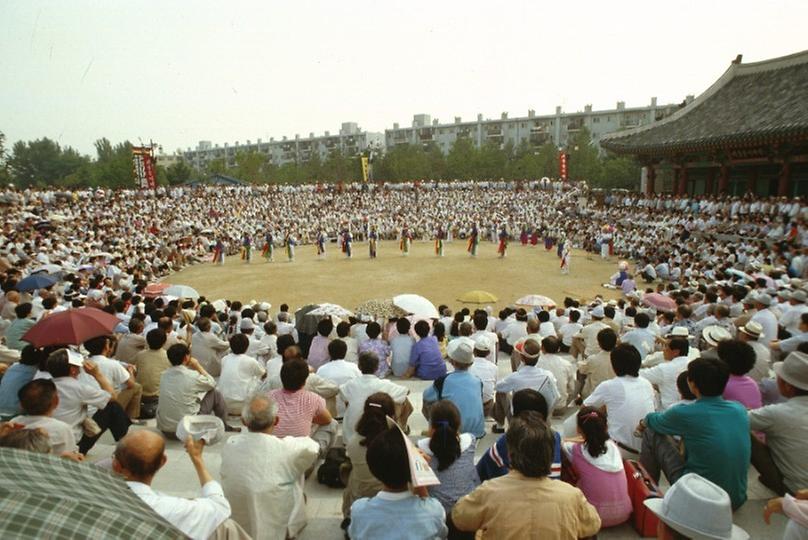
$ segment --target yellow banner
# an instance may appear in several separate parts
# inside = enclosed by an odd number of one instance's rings
[[[363,181],[366,182],[368,181],[368,159],[366,156],[362,156],[361,159],[362,173]]]

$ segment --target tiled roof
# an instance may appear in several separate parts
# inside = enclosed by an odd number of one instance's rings
[[[808,141],[808,50],[794,55],[748,64],[733,63],[718,81],[692,102],[672,115],[658,122],[630,130],[610,134],[603,137],[600,143],[603,148],[619,153],[644,154],[670,154],[701,151],[730,146],[748,146],[770,142]]]

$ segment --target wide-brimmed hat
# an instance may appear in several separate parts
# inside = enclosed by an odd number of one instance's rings
[[[690,338],[689,330],[684,326],[678,326],[673,328],[666,336],[667,339],[678,337]]]
[[[808,390],[808,354],[796,351],[789,354],[783,362],[779,362],[774,364],[773,368],[777,376],[789,384],[802,390]]]
[[[801,303],[805,303],[808,299],[808,295],[803,289],[798,289],[790,295],[789,299]]]
[[[754,300],[755,302],[765,306],[770,306],[772,302],[772,298],[769,294],[765,293],[756,296]]]
[[[744,326],[739,328],[739,331],[753,338],[754,339],[758,339],[763,332],[763,328],[761,324],[755,321],[748,321]]]
[[[694,539],[729,540],[745,540],[750,537],[744,530],[732,523],[732,511],[730,497],[721,487],[695,473],[688,473],[681,477],[665,494],[664,498],[648,498],[643,503],[666,524],[681,534]]]
[[[710,346],[717,346],[719,342],[726,340],[733,338],[732,337],[729,331],[723,327],[716,325],[709,325],[702,330],[702,337]]]

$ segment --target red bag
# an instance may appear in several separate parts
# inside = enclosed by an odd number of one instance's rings
[[[658,498],[663,496],[662,491],[640,463],[634,460],[624,460],[624,468],[627,479],[628,493],[633,506],[632,523],[637,532],[643,537],[656,537],[659,518],[643,504],[646,499],[654,497]]]

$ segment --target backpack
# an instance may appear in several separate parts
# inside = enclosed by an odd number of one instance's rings
[[[346,487],[341,475],[340,470],[342,464],[348,462],[345,448],[337,447],[328,450],[323,463],[317,470],[317,479],[319,483],[334,488],[342,488]]]

